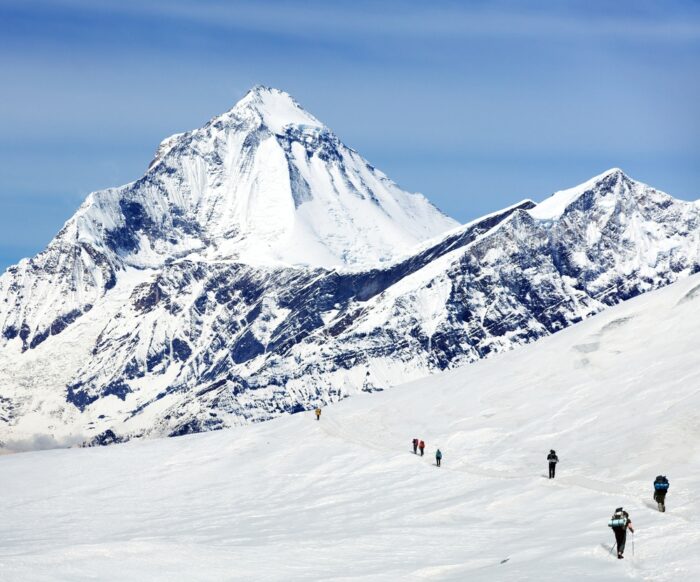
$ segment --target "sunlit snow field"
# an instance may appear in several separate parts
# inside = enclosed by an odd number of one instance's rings
[[[546,580],[700,580],[700,522],[698,496],[700,472],[700,275],[635,299],[533,345],[455,371],[376,394],[358,396],[324,409],[319,423],[310,412],[222,432],[91,449],[57,450],[0,456],[0,579],[5,580]],[[609,553],[614,539],[606,521],[620,504],[629,511],[637,532],[620,562]],[[659,514],[652,500],[652,480],[661,472],[671,479],[666,514]],[[561,460],[555,481],[546,480],[546,453],[554,447]],[[415,457],[409,448],[414,435],[427,441],[426,458]],[[444,452],[443,467],[433,465],[436,446]]]

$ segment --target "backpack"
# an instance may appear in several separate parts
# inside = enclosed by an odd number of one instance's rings
[[[670,485],[668,480],[664,475],[660,475],[655,478],[654,486],[655,490],[660,491],[667,491]]]
[[[612,517],[609,521],[608,526],[612,528],[626,528],[628,521],[628,515],[622,508],[618,508],[615,512]]]

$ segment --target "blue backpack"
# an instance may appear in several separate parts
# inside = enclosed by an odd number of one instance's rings
[[[660,491],[667,491],[670,485],[668,480],[664,475],[660,475],[655,478],[654,486],[655,490]]]

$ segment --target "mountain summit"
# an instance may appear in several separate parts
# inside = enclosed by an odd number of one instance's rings
[[[257,85],[250,90],[231,110],[214,119],[214,122],[229,118],[244,118],[248,115],[257,115],[263,125],[276,134],[283,135],[286,127],[290,125],[313,127],[321,129],[325,125],[301,107],[296,100],[287,93],[278,89]]]
[[[405,192],[351,149],[342,144],[336,135],[283,91],[258,85],[246,94],[231,110],[211,120],[203,128],[168,138],[162,144],[144,179],[124,190],[122,197],[143,208],[147,219],[166,233],[144,240],[147,253],[162,247],[167,257],[182,246],[209,260],[232,260],[253,265],[295,265],[355,268],[393,259],[414,245],[458,225],[439,211],[421,195]],[[173,215],[179,217],[178,225],[172,222]]]

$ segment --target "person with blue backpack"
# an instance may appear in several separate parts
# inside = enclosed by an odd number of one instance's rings
[[[617,558],[622,560],[626,542],[627,531],[628,529],[634,534],[634,530],[629,515],[622,507],[618,507],[612,517],[609,521],[608,526],[612,528],[615,537],[617,548]]]
[[[669,486],[669,482],[666,476],[660,475],[655,478],[654,484],[654,499],[657,503],[660,512],[665,512],[665,499]]]

